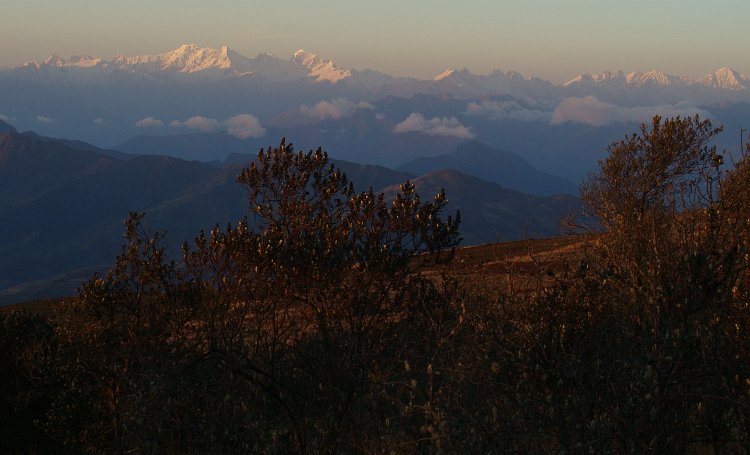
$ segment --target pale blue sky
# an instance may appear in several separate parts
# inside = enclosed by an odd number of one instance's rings
[[[250,58],[267,51],[287,60],[300,47],[348,68],[378,70],[392,75],[432,78],[447,67],[466,68],[476,74],[486,74],[495,68],[563,83],[582,73],[598,73],[605,70],[648,71],[656,68],[675,75],[703,76],[727,65],[750,78],[750,2],[746,0],[695,1],[691,0],[526,0],[520,1],[482,0],[364,0],[356,1],[320,0],[316,1],[178,0],[26,0],[3,5],[0,23],[0,66],[14,66],[27,61],[40,61],[57,51],[64,58],[81,54],[110,59],[119,54],[128,55],[163,53],[188,43],[215,48],[226,46]]]

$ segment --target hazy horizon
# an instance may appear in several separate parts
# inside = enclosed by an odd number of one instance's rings
[[[750,7],[738,0],[727,0],[713,3],[669,0],[657,3],[643,1],[545,0],[493,2],[477,1],[458,3],[436,0],[404,3],[393,1],[349,3],[325,1],[308,4],[290,0],[271,3],[224,1],[207,7],[196,1],[163,1],[156,4],[135,0],[125,5],[89,0],[71,0],[62,6],[49,0],[33,0],[4,7],[4,26],[0,31],[0,67],[14,67],[29,61],[43,61],[56,52],[64,58],[84,54],[108,60],[120,54],[128,56],[169,52],[184,44],[215,48],[225,46],[250,58],[266,52],[288,60],[300,48],[349,69],[374,69],[390,75],[432,79],[448,67],[457,69],[468,68],[473,74],[487,74],[494,70],[512,71],[562,84],[581,74],[621,70],[625,72],[660,70],[669,74],[701,77],[727,66],[749,77],[750,65],[744,43],[750,42]]]

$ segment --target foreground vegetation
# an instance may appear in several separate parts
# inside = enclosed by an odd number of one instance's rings
[[[440,221],[445,195],[424,204],[406,183],[392,206],[373,193],[354,194],[345,177],[329,166],[323,152],[296,153],[287,145],[259,154],[259,163],[237,178],[247,188],[250,217],[239,225],[199,235],[178,263],[169,261],[162,235],[148,232],[139,213],[127,221],[126,246],[107,278],[95,277],[51,318],[22,311],[0,317],[0,412],[3,449],[8,452],[195,453],[746,453],[750,447],[750,336],[749,302],[750,164],[745,153],[731,170],[723,171],[723,155],[706,145],[717,132],[704,120],[655,118],[653,124],[610,148],[610,156],[581,187],[588,211],[567,221],[571,233],[581,235],[557,256],[530,251],[522,261],[498,251],[491,268],[474,267],[451,254],[458,241],[458,217]]]

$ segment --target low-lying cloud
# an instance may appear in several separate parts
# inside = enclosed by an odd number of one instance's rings
[[[208,131],[220,129],[221,123],[215,119],[206,118],[201,116],[195,116],[183,122],[175,121],[171,122],[169,126],[177,128],[179,127],[203,131]]]
[[[421,113],[412,113],[402,122],[397,125],[393,130],[395,133],[418,132],[430,135],[439,136],[451,136],[463,139],[470,139],[474,138],[474,134],[466,127],[461,124],[455,117],[447,118],[440,118],[436,117],[427,121]]]
[[[261,126],[259,120],[255,117],[249,114],[242,114],[231,118],[224,121],[224,124],[227,128],[227,133],[239,139],[246,139],[250,137],[262,137],[267,131]]]
[[[515,101],[505,101],[501,102],[495,101],[482,101],[481,104],[474,102],[469,103],[465,112],[468,115],[476,115],[485,116],[497,121],[508,120],[515,120],[527,122],[538,121],[550,121],[552,113],[538,110],[532,110],[523,108]]]
[[[597,100],[594,96],[588,96],[581,98],[571,97],[562,101],[553,112],[550,123],[555,126],[568,122],[576,122],[598,127],[613,123],[648,123],[656,115],[666,118],[679,116],[684,117],[692,117],[696,115],[707,119],[711,114],[690,103],[686,102],[671,105],[628,107],[623,107]]]
[[[175,120],[168,125],[173,128],[184,128],[202,131],[215,131],[220,130],[224,126],[227,130],[227,134],[231,135],[239,139],[246,139],[250,137],[261,137],[266,134],[266,129],[261,126],[259,119],[252,115],[248,114],[242,114],[229,118],[221,122],[215,119],[196,116],[182,122]],[[136,122],[135,126],[141,128],[158,128],[162,126],[163,121],[148,117]]]
[[[39,115],[36,118],[37,121],[41,123],[53,123],[56,122],[52,119]]]
[[[147,117],[135,123],[135,126],[139,128],[158,128],[162,126],[163,122],[152,117]]]
[[[300,112],[305,115],[312,117],[320,121],[329,119],[336,120],[353,115],[357,110],[366,109],[373,110],[374,106],[364,101],[355,103],[345,98],[338,98],[330,101],[322,101],[311,107],[303,104],[300,108]]]

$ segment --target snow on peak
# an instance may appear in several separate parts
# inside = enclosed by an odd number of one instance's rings
[[[219,79],[238,76],[260,77],[269,81],[284,82],[303,79],[312,82],[336,82],[348,78],[353,86],[373,88],[385,84],[393,83],[394,78],[375,72],[348,70],[305,50],[300,49],[288,60],[279,58],[269,53],[261,53],[253,60],[225,47],[217,49],[203,48],[193,44],[185,44],[174,50],[156,55],[140,55],[133,57],[118,56],[110,61],[91,57],[87,55],[72,56],[66,61],[56,53],[41,63],[29,62],[21,66],[28,69],[73,67],[82,68],[101,68],[97,75],[106,75],[116,71],[124,71],[141,75],[164,73],[198,73],[200,78]],[[658,87],[663,87],[674,95],[701,87],[741,92],[750,91],[750,80],[736,71],[725,67],[702,78],[683,76],[673,76],[657,70],[646,73],[638,71],[626,74],[622,71],[611,72],[605,71],[596,75],[582,74],[562,86],[575,88],[575,93],[584,93],[591,90],[604,92],[643,87],[652,90]],[[523,97],[527,85],[548,94],[556,90],[552,84],[541,79],[527,78],[513,71],[506,73],[496,70],[486,76],[474,75],[466,69],[448,68],[428,82],[437,82],[440,90],[466,93],[503,93]],[[87,74],[96,77],[95,73],[76,70],[68,73],[81,77]]]
[[[336,82],[351,75],[351,71],[345,69],[336,65],[331,61],[325,61],[316,55],[302,50],[297,50],[291,60],[292,62],[309,70],[309,77],[311,77],[316,81],[325,81]]]
[[[104,63],[102,59],[94,59],[86,54],[82,56],[73,56],[68,60],[67,65],[71,66],[88,67],[98,66]]]
[[[625,79],[625,75],[620,69],[616,72],[605,71],[595,76],[591,76],[593,80],[597,82],[616,81],[621,81]]]
[[[750,85],[750,81],[737,71],[725,67],[699,80],[699,83],[706,86],[714,88],[720,88],[732,90],[746,90]]]
[[[668,75],[661,71],[655,70],[645,73],[638,71],[630,73],[626,75],[623,71],[619,70],[615,72],[605,71],[597,75],[592,75],[588,73],[579,76],[564,84],[563,86],[569,86],[583,83],[592,84],[611,85],[609,84],[636,86],[641,86],[645,84],[650,84],[666,86],[678,83],[682,79],[677,77]]]
[[[54,66],[64,66],[66,62],[65,61],[65,60],[60,57],[58,53],[54,53],[54,54],[44,61],[44,64]]]
[[[506,79],[513,81],[522,81],[526,80],[522,74],[515,71],[509,71],[506,75]]]
[[[671,85],[671,77],[666,75],[663,71],[657,70],[653,70],[645,75],[644,82],[648,81],[659,85]]]
[[[323,66],[327,63],[333,63],[331,62],[325,62],[319,57],[315,54],[307,52],[303,50],[299,50],[295,52],[291,60],[294,63],[309,69],[312,71],[316,68]]]
[[[451,68],[448,68],[439,75],[434,78],[434,81],[438,81],[450,76],[451,75],[455,72],[455,70]]]
[[[317,55],[310,53],[307,52],[301,49],[294,53],[292,60],[299,62],[301,62],[310,59],[318,59]]]
[[[175,50],[157,55],[142,55],[131,57],[117,56],[111,63],[120,68],[132,71],[147,71],[145,72],[160,71],[191,73],[213,68],[227,69],[231,68],[232,64],[227,46],[219,49],[201,48],[193,44],[186,44]]]
[[[146,60],[157,64],[163,70],[170,70],[190,73],[203,70],[210,68],[231,68],[231,62],[227,57],[227,47],[220,49],[200,48],[192,44],[181,46],[178,50],[155,56],[146,56]]]
[[[580,75],[564,84],[562,85],[565,87],[578,84],[590,82],[596,82],[596,80],[591,74],[587,73]]]
[[[625,77],[628,85],[641,86],[646,84],[661,85],[663,86],[670,85],[680,79],[673,76],[666,75],[663,71],[653,70],[651,72],[645,73],[638,71],[629,74]]]

